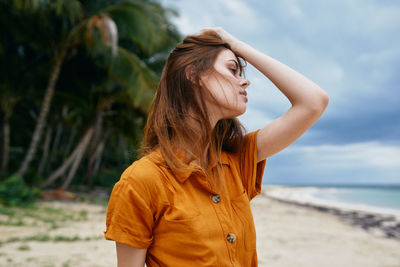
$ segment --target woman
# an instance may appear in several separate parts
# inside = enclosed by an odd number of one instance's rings
[[[116,241],[118,266],[178,266],[257,266],[256,240],[254,224],[249,201],[261,192],[262,177],[266,159],[290,145],[318,120],[327,106],[329,97],[319,86],[287,66],[240,41],[221,28],[203,29],[199,35],[187,36],[171,53],[165,65],[146,125],[141,158],[126,169],[113,189],[108,206],[105,239]],[[236,117],[244,113],[246,109],[248,80],[242,77],[243,59],[250,63],[274,83],[293,105],[285,114],[257,131],[246,134]]]

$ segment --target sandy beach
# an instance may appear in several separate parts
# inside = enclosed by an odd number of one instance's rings
[[[356,225],[349,220],[344,220],[345,216],[334,213],[332,209],[317,209],[310,207],[282,202],[267,196],[270,187],[264,186],[262,194],[258,196],[251,202],[257,233],[257,247],[260,267],[313,266],[370,267],[400,267],[400,240],[394,237],[390,238],[383,232],[373,228],[366,230],[360,225]],[[105,228],[105,205],[78,202],[44,201],[41,206],[46,207],[45,212],[51,212],[63,210],[63,217],[56,220],[56,225],[49,224],[49,220],[39,220],[35,226],[32,222],[32,216],[26,216],[19,220],[25,223],[13,223],[14,217],[1,212],[0,219],[1,223],[0,230],[0,266],[116,266],[116,255],[114,242],[104,240],[103,235]]]
[[[264,186],[261,195],[257,196],[251,203],[257,232],[257,239],[259,266],[274,266],[278,267],[291,266],[322,266],[326,267],[330,266],[353,267],[358,266],[363,267],[400,266],[400,240],[386,237],[382,232],[374,230],[366,231],[361,227],[353,225],[349,222],[344,221],[342,217],[325,211],[299,205],[286,203],[267,197],[268,187]]]

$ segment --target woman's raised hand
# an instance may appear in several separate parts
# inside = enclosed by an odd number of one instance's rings
[[[236,49],[239,44],[240,46],[241,41],[236,38],[232,35],[226,31],[221,27],[212,27],[210,28],[205,28],[200,31],[200,35],[201,34],[208,31],[212,31],[218,34],[222,40],[228,43],[231,47],[232,51],[236,54],[238,53],[237,49]]]

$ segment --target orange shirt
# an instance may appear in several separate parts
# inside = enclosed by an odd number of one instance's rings
[[[238,266],[257,266],[256,237],[254,223],[249,201],[261,192],[261,183],[266,160],[257,163],[257,149],[256,145],[257,131],[246,134],[244,146],[237,154],[222,152],[220,161],[223,167],[225,183],[220,183],[221,179],[215,179],[218,188],[225,187],[227,194],[222,194],[220,190],[211,188],[203,172],[195,172],[177,176],[164,166],[156,165],[149,157],[153,153],[161,153],[155,151],[135,162],[124,171],[112,191],[107,210],[105,239],[112,240],[137,248],[147,248],[146,263],[147,267],[160,266]]]

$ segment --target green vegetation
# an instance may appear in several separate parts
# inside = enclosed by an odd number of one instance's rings
[[[57,228],[68,227],[75,223],[84,222],[88,222],[91,218],[88,217],[95,215],[97,212],[92,211],[90,216],[89,210],[76,208],[80,206],[71,207],[68,205],[62,205],[61,208],[55,207],[53,203],[43,201],[32,204],[28,207],[8,206],[0,205],[0,227],[4,226],[21,227],[21,231],[25,231],[29,228],[32,234],[27,234],[19,235],[18,231],[13,235],[6,237],[0,238],[0,247],[6,244],[13,243],[18,244],[17,249],[23,251],[29,250],[32,248],[26,243],[31,241],[42,242],[64,242],[87,241],[100,240],[104,239],[103,235],[89,236],[80,237],[78,234],[70,235],[66,235],[58,233],[52,234],[52,230]]]
[[[137,149],[150,105],[165,61],[171,50],[182,38],[170,20],[177,12],[164,8],[157,0],[60,0],[56,1],[32,0],[6,0],[0,2],[0,27],[2,31],[0,38],[0,125],[2,130],[0,134],[1,149],[0,158],[0,197],[3,204],[18,205],[32,202],[39,191],[35,188],[60,188],[64,189],[85,186],[90,189],[95,186],[111,188],[125,168],[137,157]],[[8,194],[9,188],[15,188],[17,194]]]
[[[62,266],[63,267],[70,267],[71,265],[70,261],[72,260],[67,260],[69,261],[64,262]]]
[[[44,205],[39,205],[39,203],[35,203],[35,204],[28,207],[14,207],[4,206],[0,205],[0,225],[19,226],[38,226],[38,225],[46,227],[49,229],[54,229],[58,228],[61,223],[84,221],[88,221],[88,211],[84,210],[76,211],[67,211],[60,208],[55,208],[50,206]]]
[[[11,237],[9,238],[5,241],[2,243],[11,243],[24,241],[25,242],[30,241],[47,242],[51,241],[52,242],[65,242],[84,241],[99,240],[105,238],[101,235],[92,237],[88,237],[82,238],[76,235],[72,237],[69,236],[59,235],[52,237],[46,234],[35,234],[37,235],[28,236],[23,238],[19,237]],[[22,245],[17,249],[24,250],[28,250],[29,248],[25,249],[21,247],[24,247],[28,245]]]
[[[1,182],[0,183],[0,203],[8,206],[12,205],[23,206],[29,205],[35,198],[35,197],[41,193],[40,189],[28,187],[22,178],[18,175],[13,175]]]
[[[20,246],[19,245],[18,250],[24,251],[32,249],[27,245],[25,244]]]

